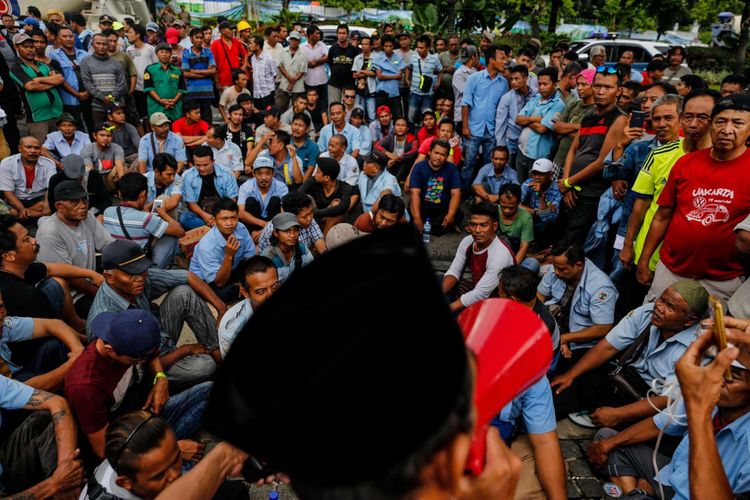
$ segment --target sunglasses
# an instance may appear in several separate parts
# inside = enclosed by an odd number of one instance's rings
[[[604,66],[600,66],[596,69],[596,73],[598,73],[614,75],[618,74],[618,69],[612,66],[606,66],[602,65]]]

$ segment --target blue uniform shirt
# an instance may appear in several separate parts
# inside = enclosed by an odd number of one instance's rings
[[[543,376],[538,381],[521,394],[515,398],[503,408],[498,416],[493,420],[492,425],[512,431],[521,416],[526,430],[530,434],[540,434],[556,430],[556,421],[551,388],[548,379]],[[502,436],[506,441],[508,436]]]
[[[11,351],[7,344],[10,342],[17,342],[29,340],[33,338],[34,321],[32,318],[24,317],[16,317],[8,316],[3,320],[2,327],[2,334],[0,337],[0,356],[7,364],[12,374],[16,373],[23,367],[11,363]],[[5,406],[0,405],[0,407],[5,408]],[[6,378],[1,376],[0,379]]]
[[[369,190],[367,189],[368,185],[368,177],[363,171],[359,174],[357,186],[358,187],[362,205],[365,213],[371,210],[376,201],[380,198],[382,192],[389,189],[393,195],[400,196],[401,191],[397,178],[385,170],[373,181]]]
[[[641,356],[630,365],[639,372],[645,383],[650,384],[655,379],[665,380],[675,375],[675,364],[698,335],[700,330],[700,323],[696,324],[661,342],[659,341],[661,330],[651,324],[649,340]],[[607,342],[619,351],[624,351],[633,343],[640,334],[651,322],[654,304],[650,303],[633,310],[625,317],[609,332],[605,338]]]
[[[474,185],[481,184],[489,194],[497,195],[502,187],[507,184],[519,184],[519,180],[516,171],[507,165],[504,168],[500,175],[497,175],[494,170],[494,166],[491,162],[480,169],[473,183]]]
[[[321,129],[318,141],[318,145],[320,153],[327,152],[328,144],[331,137],[336,134],[342,134],[347,140],[347,146],[346,153],[350,154],[355,150],[361,151],[362,138],[358,129],[347,122],[342,132],[336,131],[334,123],[330,123]]]
[[[565,332],[565,325],[560,325],[564,333],[579,331],[597,324],[614,324],[615,304],[618,296],[618,292],[607,275],[588,259],[585,259],[584,269],[573,296],[570,310],[568,330]],[[549,305],[558,303],[563,296],[567,286],[566,282],[555,275],[554,269],[550,268],[543,278],[538,287],[538,292],[549,299],[544,304]],[[589,347],[596,343],[593,341],[581,343],[571,343],[569,347],[575,349]]]
[[[155,136],[152,141],[153,133],[148,133],[141,138],[138,150],[138,161],[146,161],[147,165],[147,171],[150,172],[153,168],[153,158],[159,151],[159,145]],[[181,137],[173,132],[169,131],[165,143],[163,152],[171,154],[178,162],[186,163],[187,161],[185,145]]]
[[[195,274],[205,282],[210,283],[214,281],[223,261],[227,241],[215,225],[210,231],[203,236],[196,246],[188,269]],[[241,222],[235,230],[234,235],[240,242],[240,246],[232,261],[232,269],[236,268],[240,262],[255,255],[256,249],[248,230]]]
[[[253,178],[247,181],[239,188],[238,205],[245,205],[248,197],[251,197],[258,201],[261,207],[261,214],[263,218],[267,218],[267,212],[268,202],[274,197],[283,198],[289,191],[285,183],[273,177],[269,190],[264,198],[261,194],[258,188],[256,179]]]
[[[549,98],[543,101],[542,96],[538,94],[531,98],[519,113],[519,116],[542,116],[541,124],[549,130],[546,133],[542,134],[530,129],[528,139],[526,146],[525,156],[532,159],[547,158],[550,154],[555,141],[555,135],[553,131],[554,120],[558,113],[562,113],[566,106],[556,91]]]
[[[373,55],[371,69],[375,71],[380,68],[382,75],[396,75],[405,69],[405,64],[402,58],[395,53],[390,56],[390,58],[386,57],[385,53],[381,51]],[[383,80],[377,79],[376,84],[376,92],[386,92],[389,97],[395,97],[399,96],[399,80]]]
[[[214,183],[219,196],[234,198],[236,199],[238,195],[238,187],[235,177],[227,170],[219,166],[214,165],[215,178]],[[190,168],[184,173],[183,178],[182,189],[185,202],[198,203],[202,185],[202,179],[197,168]]]
[[[166,187],[162,193],[162,195],[171,196],[175,194],[182,196],[182,179],[180,175],[176,173],[174,180],[170,185]],[[152,169],[152,171],[146,173],[147,184],[148,188],[147,193],[147,202],[153,201],[157,196],[157,190],[155,182],[155,175]]]
[[[472,137],[494,137],[495,129],[495,117],[498,104],[501,98],[508,90],[508,84],[505,78],[498,73],[493,80],[486,69],[471,75],[467,80],[461,105],[469,106],[468,124]]]

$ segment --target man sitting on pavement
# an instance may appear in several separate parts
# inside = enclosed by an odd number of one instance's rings
[[[527,211],[520,209],[521,187],[517,184],[506,184],[500,190],[498,208],[500,217],[499,222],[498,235],[506,240],[514,254],[516,262],[535,271],[539,268],[538,261],[532,257],[527,257],[530,248],[534,240],[534,228],[532,216]]]
[[[302,165],[298,156],[295,146],[291,144],[291,135],[283,131],[277,132],[271,132],[262,136],[253,149],[248,152],[246,161],[253,163],[260,154],[266,154],[274,160],[274,174],[277,179],[284,182],[289,188],[298,187],[303,181]]]
[[[238,199],[240,220],[251,233],[253,241],[257,242],[264,226],[276,215],[281,212],[281,200],[289,191],[285,183],[274,177],[274,160],[267,155],[261,154],[255,160],[253,166],[253,177],[240,186]]]
[[[209,146],[197,146],[193,153],[194,168],[187,170],[183,177],[182,192],[188,209],[180,215],[180,222],[187,231],[205,225],[213,227],[215,223],[213,215],[213,206],[220,198],[225,197],[236,199],[238,194],[238,188],[236,178],[227,170],[214,164],[213,151]]]
[[[551,383],[563,405],[570,407],[578,405],[577,409],[591,411],[591,421],[599,427],[615,427],[624,422],[638,420],[654,414],[654,407],[662,409],[667,405],[667,398],[657,393],[648,400],[642,399],[634,401],[632,397],[616,393],[606,374],[612,368],[605,366],[607,362],[620,354],[620,365],[631,371],[628,375],[631,386],[644,392],[640,396],[645,397],[645,389],[650,387],[653,380],[668,380],[674,377],[674,365],[699,334],[700,326],[699,321],[705,312],[708,304],[708,293],[696,280],[685,279],[677,282],[666,290],[656,302],[646,304],[634,310],[619,322],[608,334],[586,353],[570,370],[555,377]],[[564,392],[575,384],[568,400]]]
[[[34,136],[26,136],[21,138],[19,145],[20,153],[4,158],[0,164],[0,189],[3,193],[7,206],[16,210],[21,220],[34,219],[50,214],[50,210],[46,203],[46,193],[50,179],[56,172],[54,161],[41,156],[40,142]]]
[[[499,194],[502,187],[506,184],[519,184],[518,176],[515,170],[508,164],[509,154],[507,147],[503,146],[496,146],[492,154],[492,163],[483,166],[479,171],[472,185],[476,198],[476,202],[485,201],[497,204],[499,201]]]
[[[239,278],[240,290],[243,300],[232,306],[222,318],[218,328],[219,345],[222,358],[226,357],[227,352],[237,336],[255,311],[278,290],[281,283],[275,266],[272,260],[263,256],[254,256],[241,262],[236,271]]]
[[[182,181],[181,176],[177,174],[178,164],[175,158],[171,155],[167,153],[158,153],[154,159],[153,164],[153,170],[146,174],[148,188],[147,193],[147,203],[144,208],[151,212],[154,200],[161,199],[163,203],[162,207],[173,217],[177,218],[181,204],[182,196]]]
[[[377,210],[371,210],[364,213],[357,218],[353,225],[358,231],[366,233],[370,233],[390,227],[400,222],[406,222],[405,216],[406,212],[406,205],[401,197],[393,194],[384,194],[378,201],[377,206]]]
[[[384,163],[385,159],[377,153],[362,156],[363,164],[362,172],[359,176],[357,185],[362,203],[362,208],[365,213],[372,211],[377,212],[380,199],[385,195],[392,194],[397,196],[401,196],[401,189],[395,176],[394,176],[384,168]]]
[[[120,206],[108,208],[104,213],[103,225],[113,238],[132,240],[139,244],[146,254],[151,256],[155,266],[162,269],[168,268],[173,258],[177,243],[177,239],[185,235],[185,231],[176,219],[170,216],[163,206],[155,206],[149,211],[145,210],[148,186],[146,177],[136,172],[132,172],[125,175],[118,183],[118,189],[121,201]]]
[[[278,272],[278,278],[281,283],[287,280],[291,273],[312,262],[314,258],[305,244],[301,243],[299,239],[300,225],[295,214],[283,212],[273,218],[273,235],[270,246],[263,251],[262,256],[271,259]]]
[[[92,330],[94,334],[91,342],[73,365],[65,379],[65,394],[93,453],[100,460],[105,458],[105,438],[109,424],[118,415],[134,409],[149,409],[155,414],[163,416],[172,426],[178,439],[190,439],[199,429],[203,411],[210,393],[211,383],[207,382],[191,387],[170,398],[169,389],[170,380],[165,374],[163,365],[164,353],[159,353],[160,337],[160,326],[150,312],[138,308],[114,312],[102,312],[93,319]],[[121,387],[120,382],[124,376],[130,383]],[[142,261],[129,264],[141,265]],[[149,373],[144,373],[146,366]]]
[[[342,222],[345,215],[358,202],[358,196],[355,189],[349,184],[338,180],[340,169],[339,163],[334,158],[324,158],[321,154],[313,177],[305,181],[301,188],[300,192],[311,196],[315,202],[314,216],[323,229],[324,235],[335,225]]]
[[[103,122],[93,133],[94,142],[87,145],[81,154],[86,166],[88,182],[92,187],[92,191],[96,192],[99,185],[103,184],[111,194],[116,194],[116,183],[125,174],[124,152],[123,148],[117,144],[112,142],[112,125],[108,122]]]
[[[115,240],[104,248],[102,254],[105,282],[100,288],[89,313],[86,332],[91,341],[97,332],[91,323],[101,313],[123,311],[127,309],[140,309],[157,318],[162,329],[160,352],[161,362],[173,385],[182,388],[207,380],[215,371],[215,364],[220,358],[216,333],[216,322],[207,304],[211,304],[221,317],[227,308],[206,283],[191,272],[182,270],[163,270],[155,268],[137,243],[126,240]],[[185,323],[190,327],[198,343],[177,346]],[[155,311],[151,302],[166,293],[165,297],[159,305]]]
[[[240,147],[231,141],[226,139],[227,133],[227,129],[226,125],[214,125],[208,129],[205,135],[205,143],[212,148],[215,166],[222,167],[233,174],[237,180],[245,173],[245,168],[244,159]]]
[[[327,150],[321,153],[319,158],[331,158],[337,161],[340,167],[338,176],[338,180],[342,181],[352,186],[357,186],[359,175],[360,177],[360,166],[357,159],[346,153],[347,145],[347,140],[345,136],[338,134],[334,134],[328,142]],[[364,154],[358,158],[362,158]]]
[[[324,235],[314,217],[314,213],[315,203],[311,197],[298,191],[293,191],[282,198],[282,211],[294,214],[297,218],[300,228],[299,240],[308,247],[309,250],[314,252],[319,255],[327,251]],[[258,241],[259,253],[262,254],[266,248],[270,247],[270,242],[273,232],[273,219],[264,226]]]
[[[94,272],[96,268],[96,253],[113,240],[112,238],[88,209],[88,194],[77,181],[64,181],[55,187],[55,197],[56,213],[40,221],[36,237],[40,247],[38,261],[45,263],[61,263],[68,264]],[[88,315],[89,309],[98,290],[98,284],[86,279],[77,278],[68,280],[78,316],[84,318]]]
[[[239,280],[233,273],[240,262],[255,255],[256,249],[249,232],[243,224],[239,224],[239,208],[233,199],[224,197],[220,199],[213,205],[215,224],[208,233],[203,236],[196,246],[190,264],[190,271],[207,283],[220,299],[226,302],[232,302],[238,298],[237,284]]]
[[[465,237],[459,245],[452,263],[445,275],[442,284],[443,293],[452,295],[450,305],[451,311],[458,312],[478,301],[497,295],[498,277],[504,268],[515,264],[514,258],[509,248],[496,235],[498,227],[498,212],[495,206],[486,202],[480,202],[473,205],[470,210],[469,225],[470,236]],[[471,280],[463,280],[463,272],[468,267],[471,273]]]
[[[178,162],[178,173],[181,173],[187,162],[186,148],[181,137],[170,130],[170,119],[163,113],[157,112],[150,115],[151,132],[143,136],[140,140],[138,151],[138,169],[143,175],[152,170],[154,157],[159,153],[167,153],[173,156]]]
[[[552,228],[552,224],[557,220],[561,210],[562,195],[553,179],[554,171],[554,163],[547,159],[538,159],[532,165],[529,178],[521,186],[521,208],[533,215],[534,227],[534,233],[538,248],[544,249],[550,240],[549,232]]]
[[[81,155],[84,147],[90,143],[89,136],[84,132],[78,131],[75,119],[69,113],[64,113],[56,122],[58,130],[54,132],[49,133],[43,145],[41,154],[45,157],[51,159],[56,165],[58,169],[62,169],[62,159],[71,154]]]

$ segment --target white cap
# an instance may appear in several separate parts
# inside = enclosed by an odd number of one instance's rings
[[[554,165],[552,161],[545,158],[541,158],[534,161],[531,171],[536,171],[542,173],[548,173],[554,171]]]
[[[253,164],[253,169],[267,168],[274,169],[274,161],[271,157],[266,154],[259,154],[256,158]]]

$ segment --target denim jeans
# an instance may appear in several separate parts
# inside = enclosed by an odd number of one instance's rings
[[[155,266],[161,269],[167,269],[171,263],[174,256],[178,238],[170,236],[163,236],[155,241],[151,248],[151,258]]]
[[[417,94],[412,92],[409,96],[408,107],[408,118],[410,122],[416,124],[420,122],[421,114],[428,109],[432,109],[433,101],[433,94],[423,95]]]
[[[199,216],[194,213],[190,211],[185,211],[180,215],[179,220],[180,223],[186,231],[200,227],[206,224]]]
[[[162,411],[161,416],[167,420],[171,426],[178,440],[192,438],[201,427],[202,418],[209,398],[212,387],[212,382],[204,382],[169,397]]]
[[[475,173],[476,160],[481,148],[482,154],[482,166],[491,162],[492,152],[495,146],[495,137],[490,135],[483,137],[479,137],[472,135],[468,139],[464,138],[463,150],[464,158],[464,164],[461,171],[462,187],[466,189],[470,188]]]
[[[376,117],[376,101],[374,96],[364,96],[357,93],[355,105],[365,110],[367,122],[371,122],[375,121]]]

